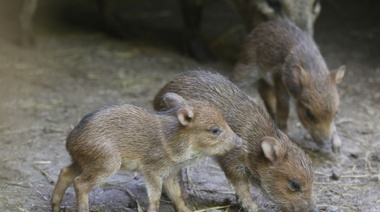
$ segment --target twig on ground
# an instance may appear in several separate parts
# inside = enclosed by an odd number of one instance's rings
[[[321,172],[317,171],[315,171],[314,174],[319,175],[328,176],[328,174],[326,173]]]
[[[119,189],[123,191],[125,190],[127,194],[131,197],[132,200],[136,202],[137,206],[137,211],[139,212],[143,212],[143,211],[139,202],[134,194],[126,187],[122,187],[118,185],[116,185],[109,183],[103,183],[102,186],[113,188],[115,188]]]
[[[224,194],[235,194],[235,192],[230,191],[226,190],[222,191],[223,190],[216,190],[202,189],[198,189],[198,191],[203,191],[209,193]]]
[[[317,205],[318,208],[322,208],[335,207],[340,209],[349,210],[354,210],[352,209],[357,210],[360,208],[354,206],[350,206],[334,205],[330,205],[322,204],[324,205],[320,204],[322,205]]]
[[[33,164],[42,165],[51,164],[51,161],[34,161]]]
[[[37,131],[41,130],[41,128],[35,127],[34,128],[20,129],[12,130],[8,130],[6,129],[2,131],[0,131],[0,134],[8,136],[9,135],[20,134],[33,131]]]
[[[338,120],[334,123],[337,125],[340,125],[348,123],[352,123],[356,122],[352,119],[348,118],[342,118]]]
[[[191,176],[191,169],[192,171],[191,167],[187,167],[186,170],[186,174],[188,178],[188,183],[191,191],[193,191],[196,196],[199,197],[199,195],[195,186],[192,180],[190,174]]]
[[[32,187],[28,185],[24,185],[20,182],[7,182],[6,184],[13,186],[18,186],[24,188],[30,188]]]
[[[23,208],[17,207],[18,210],[22,212],[28,212],[28,210]]]
[[[43,175],[44,175],[46,179],[47,179],[50,184],[54,185],[55,182],[51,177],[48,172],[39,167],[37,164],[33,164],[34,167],[39,170],[42,174]]]
[[[373,176],[369,174],[364,174],[366,175],[342,175],[341,178],[367,178]]]
[[[331,182],[316,182],[313,184],[324,186],[322,185],[331,186],[333,185],[338,186],[342,186],[351,187],[364,185],[363,186],[368,185],[365,183],[360,184],[356,183],[347,183]]]
[[[160,202],[163,202],[168,204],[172,204],[172,202],[167,200],[161,199],[160,198]]]
[[[372,167],[371,163],[369,159],[369,155],[370,156],[372,152],[366,152],[364,159],[365,163],[366,169],[368,168],[371,172],[372,171]]]
[[[219,206],[207,208],[193,211],[194,212],[205,212],[209,210],[213,210],[226,209],[228,210],[232,205],[226,205],[224,206]]]
[[[136,202],[137,206],[137,208],[138,212],[143,212],[143,211],[139,202],[136,197],[128,188],[124,188],[129,195],[132,199],[133,200]]]
[[[220,166],[212,164],[208,164],[208,166],[214,169],[219,170],[220,170]]]

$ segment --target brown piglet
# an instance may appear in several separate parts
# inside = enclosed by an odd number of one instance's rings
[[[89,192],[120,169],[125,169],[131,171],[139,171],[144,175],[149,201],[149,212],[157,211],[163,185],[169,197],[174,204],[177,211],[187,212],[191,211],[185,204],[181,194],[177,174],[181,167],[188,165],[206,156],[225,154],[229,151],[241,145],[242,139],[234,133],[226,122],[221,111],[213,105],[207,101],[185,100],[180,96],[174,93],[166,93],[163,97],[163,101],[172,109],[161,112],[150,111],[128,104],[112,105],[101,108],[85,116],[80,122],[67,136],[66,148],[72,159],[71,165],[64,167],[61,171],[51,199],[52,210],[58,212],[62,198],[69,185],[73,183],[77,201],[77,207],[80,212],[89,211]]]
[[[340,153],[341,142],[334,123],[335,116],[338,110],[339,102],[339,95],[337,89],[337,84],[341,82],[345,72],[345,66],[342,66],[336,70],[330,72],[317,46],[311,37],[300,30],[297,26],[290,22],[286,21],[272,21],[261,24],[251,32],[243,46],[243,50],[239,60],[231,76],[231,80],[234,82],[244,81],[243,78],[258,81],[258,90],[262,98],[269,113],[283,131],[287,131],[287,123],[289,112],[289,101],[291,96],[295,100],[296,108],[299,119],[314,141],[320,149],[332,148],[333,152]]]
[[[313,191],[314,172],[311,161],[304,151],[289,139],[286,134],[279,130],[263,106],[259,105],[230,81],[220,74],[206,71],[189,71],[180,75],[168,83],[158,92],[153,102],[155,110],[164,110],[168,108],[163,95],[168,92],[174,92],[182,96],[186,99],[208,100],[222,110],[228,124],[235,133],[243,139],[242,147],[234,149],[223,156],[216,157],[226,176],[235,189],[239,202],[245,210],[251,212],[258,211],[258,207],[251,197],[249,186],[249,181],[260,187],[266,195],[280,207],[282,211],[293,212],[300,212],[317,211]]]

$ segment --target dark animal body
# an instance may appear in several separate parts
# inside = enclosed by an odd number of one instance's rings
[[[238,13],[241,17],[248,31],[264,21],[273,20],[290,20],[297,24],[299,27],[312,36],[313,32],[313,25],[320,12],[321,7],[318,0],[232,0],[231,4],[235,6]],[[184,51],[195,58],[203,61],[209,57],[208,52],[202,39],[201,26],[202,18],[203,0],[179,0],[185,27],[184,40]],[[124,38],[129,37],[128,32],[125,28],[125,24],[122,20],[119,9],[120,0],[96,0],[99,10],[100,15],[103,21],[105,30],[114,36]],[[35,12],[38,6],[38,0],[23,0],[23,4],[20,13],[20,41],[23,46],[33,46],[35,42],[32,21]]]

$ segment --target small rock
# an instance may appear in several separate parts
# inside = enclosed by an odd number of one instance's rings
[[[350,153],[350,157],[354,158],[355,159],[356,159],[360,156],[358,154],[354,153]]]
[[[338,170],[333,170],[332,175],[329,177],[333,180],[339,180],[341,176],[341,172]]]

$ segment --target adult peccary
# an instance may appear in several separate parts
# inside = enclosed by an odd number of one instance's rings
[[[270,20],[289,20],[297,24],[303,30],[312,36],[313,34],[313,25],[320,12],[321,8],[319,0],[230,0],[231,4],[235,6],[239,16],[241,17],[248,32],[261,23]],[[184,21],[185,29],[184,49],[189,54],[197,59],[202,60],[207,59],[207,49],[202,41],[201,28],[203,4],[203,0],[179,0],[180,7]],[[120,17],[118,9],[120,0],[96,0],[98,6],[105,30],[118,37],[129,37],[126,34],[125,25]],[[23,0],[23,6],[20,13],[20,36],[21,44],[25,46],[31,46],[34,42],[33,26],[32,19],[38,4],[38,0]]]
[[[66,147],[72,158],[72,164],[62,169],[52,196],[51,203],[53,211],[58,212],[63,195],[70,184],[74,184],[77,202],[77,207],[80,212],[89,211],[88,195],[91,190],[120,169],[142,172],[145,180],[149,201],[149,212],[157,211],[163,184],[168,196],[173,202],[177,211],[186,212],[192,211],[185,204],[181,194],[177,178],[177,173],[180,168],[190,164],[206,156],[224,154],[232,149],[241,145],[242,141],[231,129],[226,122],[220,110],[213,105],[206,101],[186,100],[174,93],[166,93],[163,98],[166,104],[172,109],[162,112],[147,111],[141,108],[126,104],[106,106],[86,115],[81,121],[70,133],[67,138]]]
[[[225,77],[217,73],[202,71],[189,71],[178,76],[163,87],[154,98],[153,105],[156,110],[164,110],[168,108],[164,101],[164,93],[169,92],[175,92],[187,99],[206,100],[214,104],[222,110],[227,122],[233,131],[243,139],[242,147],[231,151],[224,156],[218,156],[217,159],[229,181],[234,187],[239,202],[244,209],[251,212],[258,210],[258,206],[252,199],[249,188],[249,182],[259,186],[268,197],[273,201],[284,211],[317,211],[313,193],[313,184],[314,176],[311,161],[304,151],[289,139],[286,134],[280,131],[264,108],[243,92],[235,85]]]
[[[296,103],[297,113],[301,122],[316,143],[321,149],[332,146],[333,152],[340,152],[341,142],[334,123],[335,116],[338,110],[339,102],[339,96],[336,85],[341,82],[345,72],[345,65],[339,68],[330,72],[317,46],[311,37],[302,32],[297,26],[290,22],[286,21],[270,21],[262,24],[255,28],[246,39],[238,62],[231,77],[232,81],[236,82],[243,81],[258,81],[258,89],[261,96],[269,113],[276,121],[281,130],[286,131],[289,111],[289,104],[290,96],[292,96]]]
[[[19,15],[19,39],[20,45],[26,47],[30,47],[35,45],[35,37],[33,27],[33,18],[38,7],[39,0],[22,0],[22,3]],[[96,0],[100,15],[102,19],[105,29],[109,31],[118,36],[120,36],[120,31],[123,26],[120,21],[117,13],[116,12],[118,0]]]
[[[314,23],[319,15],[321,10],[320,0],[229,0],[230,4],[236,9],[237,13],[241,18],[248,33],[249,32],[261,23],[272,20],[288,20],[293,22],[312,37],[314,32]],[[188,49],[193,54],[195,58],[201,58],[204,54],[206,47],[202,46],[201,26],[203,5],[203,0],[181,0],[181,6],[185,22]]]

